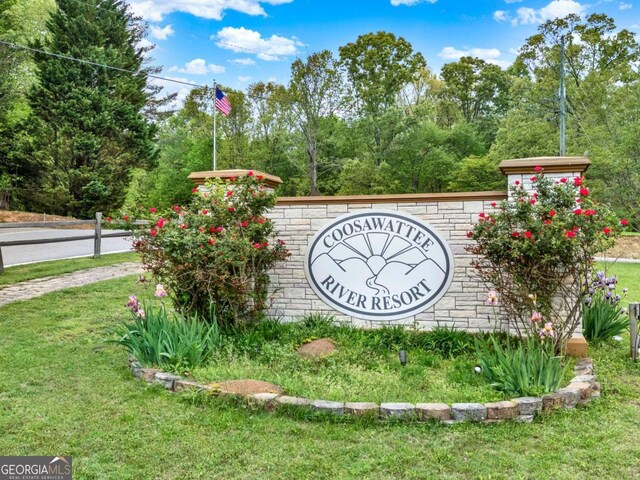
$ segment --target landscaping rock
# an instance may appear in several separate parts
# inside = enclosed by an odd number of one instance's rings
[[[275,399],[276,403],[280,405],[306,406],[310,406],[310,400],[305,398],[299,397],[284,396],[280,396]]]
[[[420,403],[415,405],[415,409],[419,419],[425,421],[433,419],[440,421],[449,420],[451,419],[451,409],[449,405],[442,403]]]
[[[315,400],[311,402],[312,408],[317,411],[340,415],[344,414],[344,403],[340,402],[323,400]]]
[[[485,405],[487,412],[487,420],[499,420],[512,419],[519,415],[519,409],[518,404],[512,401],[501,401],[499,402],[486,403]]]
[[[487,408],[483,404],[475,403],[454,403],[451,407],[452,416],[454,420],[461,421],[484,421],[487,417]]]
[[[571,381],[571,383],[581,382],[585,382],[589,384],[590,385],[592,385],[596,383],[596,377],[593,375],[579,375],[574,377]]]
[[[573,408],[577,405],[580,400],[581,393],[577,390],[566,387],[558,390],[555,392],[562,397],[563,405],[566,408]]]
[[[515,418],[516,423],[517,422],[522,423],[530,423],[533,421],[534,417],[534,415],[520,415]]]
[[[177,392],[188,389],[192,389],[201,390],[208,389],[208,387],[204,385],[200,384],[196,382],[180,379],[174,381],[173,390]]]
[[[592,385],[586,382],[572,382],[565,388],[575,390],[579,393],[580,397],[578,403],[583,405],[589,402],[591,398],[591,394],[593,390]]]
[[[141,376],[141,372],[142,366],[139,362],[134,361],[130,361],[130,368],[134,377],[139,377]]]
[[[321,339],[315,340],[304,344],[298,348],[298,354],[306,358],[323,358],[335,352],[337,348],[334,342],[328,338],[323,338]]]
[[[521,397],[511,400],[518,405],[519,409],[519,414],[522,416],[532,416],[536,413],[542,410],[542,398],[538,397]]]
[[[542,397],[542,407],[544,411],[548,411],[557,409],[562,407],[564,403],[563,396],[557,393],[553,393]]]
[[[415,408],[413,404],[407,403],[382,403],[380,406],[380,415],[383,417],[394,417],[409,416],[415,414]]]
[[[158,383],[162,385],[167,389],[172,390],[174,389],[174,382],[177,380],[181,380],[181,377],[177,375],[165,372],[159,372],[155,374],[155,380],[154,378],[155,383]]]
[[[158,369],[148,368],[140,368],[139,371],[139,377],[148,382],[150,382],[154,381],[156,373],[158,373],[162,371]]]
[[[282,394],[285,391],[280,387],[265,381],[246,379],[242,379],[238,380],[233,380],[221,382],[218,383],[221,394],[245,396],[260,393]]]
[[[267,393],[258,393],[256,394],[252,394],[247,397],[250,403],[261,406],[267,410],[272,411],[275,407],[275,401],[279,394]]]
[[[344,404],[344,409],[346,413],[354,415],[379,415],[379,405],[375,403],[365,402],[349,402]]]

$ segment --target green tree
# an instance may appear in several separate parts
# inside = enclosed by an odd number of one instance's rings
[[[305,142],[305,148],[308,159],[308,164],[310,195],[318,195],[320,192],[318,184],[318,164],[320,124],[322,120],[339,112],[344,104],[344,88],[338,63],[333,57],[330,51],[326,50],[311,55],[304,61],[297,59],[291,66],[291,80],[289,86],[290,97],[296,125],[301,132]]]
[[[35,47],[54,53],[117,67],[134,73],[119,71],[41,54],[34,54],[38,72],[38,83],[32,90],[29,97],[33,122],[42,124],[43,135],[37,149],[43,151],[52,163],[52,170],[46,173],[51,182],[44,187],[45,191],[65,194],[55,203],[58,212],[87,217],[97,210],[114,210],[123,203],[132,168],[149,165],[155,157],[153,142],[155,128],[142,113],[151,95],[148,90],[148,70],[143,66],[145,49],[135,47],[144,35],[145,27],[132,14],[123,0],[114,0],[79,2],[72,0],[58,0],[58,8],[47,24],[50,35],[42,41],[35,42]]]
[[[356,111],[367,119],[363,124],[367,134],[365,138],[368,143],[373,142],[370,148],[375,164],[380,165],[391,144],[401,130],[395,127],[397,123],[394,111],[397,107],[400,93],[410,84],[416,81],[427,64],[422,55],[413,51],[412,45],[403,38],[387,32],[379,32],[359,36],[356,41],[339,48],[341,61],[345,68],[354,95]]]
[[[462,57],[459,61],[446,64],[442,67],[441,75],[446,85],[444,95],[456,105],[457,105],[466,121],[471,122],[485,116],[504,114],[508,106],[509,77],[507,73],[498,66],[488,63],[480,58]]]

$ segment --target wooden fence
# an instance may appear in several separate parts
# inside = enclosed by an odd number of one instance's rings
[[[18,240],[0,242],[0,274],[4,272],[4,266],[2,252],[2,247],[30,245],[88,240],[94,239],[94,258],[100,258],[102,238],[111,238],[131,236],[131,231],[107,233],[102,233],[102,213],[97,211],[95,219],[89,220],[58,221],[50,222],[7,223],[0,223],[0,230],[4,229],[27,228],[60,227],[78,226],[85,225],[93,225],[94,229],[93,233],[89,235],[78,235],[70,237]],[[137,221],[133,224],[146,224],[146,221]]]

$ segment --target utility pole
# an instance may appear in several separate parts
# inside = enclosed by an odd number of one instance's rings
[[[560,40],[560,87],[559,92],[560,114],[560,156],[566,156],[566,110],[565,101],[566,97],[565,84],[565,38],[563,34]]]

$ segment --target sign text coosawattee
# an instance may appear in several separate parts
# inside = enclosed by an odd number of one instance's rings
[[[343,215],[327,225],[314,236],[309,245],[305,260],[305,270],[309,283],[318,296],[329,305],[340,312],[362,319],[383,321],[396,320],[417,314],[436,303],[449,287],[453,276],[453,257],[447,244],[429,225],[415,217],[398,212],[379,210],[369,210]]]

